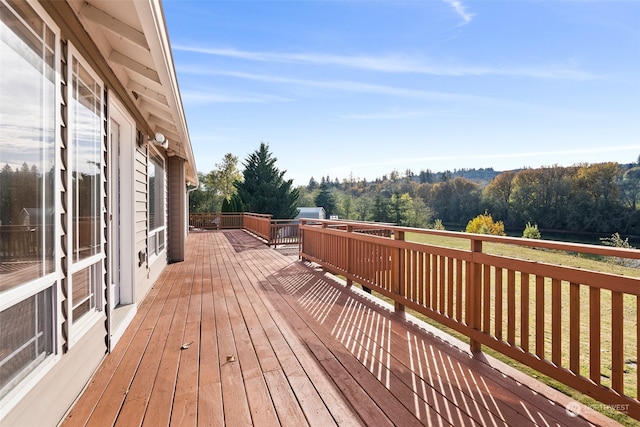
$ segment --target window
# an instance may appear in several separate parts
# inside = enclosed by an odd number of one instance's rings
[[[96,285],[99,281],[99,272],[95,265],[92,265],[79,271],[72,276],[72,286],[73,290],[72,297],[72,319],[78,319],[91,310],[96,308]]]
[[[8,392],[42,362],[46,356],[52,353],[53,344],[52,333],[52,293],[50,287],[0,312],[0,323],[2,327],[2,333],[0,337],[0,398],[4,397]]]
[[[55,37],[52,31],[26,2],[0,3],[1,28],[0,38],[0,145],[0,292],[19,286],[53,272],[55,252],[54,241],[55,167],[55,72],[54,61]]]
[[[103,184],[104,129],[102,84],[78,56],[74,48],[70,45],[69,106],[69,144],[66,152],[67,162],[70,166],[68,177],[69,198],[68,202],[71,207],[69,234],[71,252],[70,281],[71,305],[70,309],[72,329],[71,341],[74,342],[83,331],[83,326],[77,327],[77,321],[82,318],[87,320],[81,325],[90,324],[93,318],[86,315],[100,310],[100,290],[103,284],[103,222],[101,217],[104,205]]]
[[[100,232],[102,161],[102,87],[88,72],[74,56],[72,66],[72,96],[71,109],[72,131],[70,151],[71,176],[72,180],[71,190],[73,198],[72,204],[73,261],[76,262],[100,253]]]
[[[159,156],[154,154],[150,158],[148,170],[149,188],[149,251],[150,255],[157,255],[164,249],[165,243],[165,177],[164,160]]]
[[[54,351],[54,321],[53,298],[56,280],[55,212],[57,167],[55,159],[56,126],[56,32],[26,1],[0,0],[0,326],[0,400],[9,393]]]

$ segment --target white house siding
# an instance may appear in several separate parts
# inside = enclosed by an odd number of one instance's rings
[[[124,204],[133,232],[131,245],[135,256],[120,261],[129,264],[136,283],[125,283],[133,292],[133,305],[140,303],[167,264],[168,247],[179,252],[185,238],[175,238],[176,221],[186,224],[186,177],[195,175],[194,161],[188,162],[189,172],[185,173],[185,160],[167,157],[164,149],[155,150],[146,143],[150,127],[145,118],[150,114],[141,112],[114,70],[114,65],[100,53],[99,44],[106,42],[103,36],[94,41],[95,28],[84,28],[90,18],[80,19],[78,13],[89,3],[72,1],[0,0],[1,9],[3,62],[7,61],[9,50],[14,57],[26,55],[19,64],[38,62],[40,56],[18,46],[25,38],[14,33],[18,27],[43,19],[56,39],[48,44],[54,52],[55,73],[46,78],[55,80],[55,90],[42,102],[55,106],[54,125],[48,124],[55,134],[53,201],[49,210],[40,207],[41,217],[52,214],[54,233],[47,247],[54,251],[53,259],[40,257],[41,272],[34,278],[16,279],[7,286],[7,276],[0,277],[0,312],[4,320],[28,302],[32,322],[40,324],[43,315],[45,325],[36,331],[35,342],[48,340],[47,348],[26,364],[13,369],[21,342],[15,343],[14,330],[22,330],[8,321],[0,322],[0,373],[6,377],[0,384],[0,425],[41,426],[56,425],[75,401],[109,349],[111,321],[107,321],[112,312],[107,275],[110,221],[108,206],[110,154],[108,149],[109,103],[115,101],[139,131],[138,141],[127,140],[128,165],[133,177],[133,198]],[[82,145],[85,135],[74,136],[74,123],[73,108],[93,110],[94,152],[98,157],[99,171],[89,184],[96,204],[90,216],[82,218],[73,195],[79,180],[72,178],[73,171],[87,163],[71,151],[73,137]],[[164,249],[150,256],[148,243],[151,233],[149,219],[149,153],[155,151],[164,161],[162,210],[164,219]],[[136,11],[150,9],[157,13],[159,0],[129,0],[115,3],[95,3],[103,6]],[[4,132],[0,137],[0,166],[19,150],[12,149],[16,141]],[[87,244],[76,242],[85,238],[84,226],[94,231],[88,256],[78,251]],[[0,102],[0,128],[4,128],[3,118],[15,112],[15,105]],[[0,245],[0,268],[12,268],[12,258],[2,253],[7,244]],[[80,72],[97,90],[89,88],[74,89],[74,81],[81,81]],[[86,307],[78,305],[83,291],[79,286],[87,281],[89,288]],[[20,19],[21,9],[35,15],[36,19]],[[93,92],[101,102],[79,106],[91,98]],[[150,29],[148,17],[142,16],[142,28]],[[188,139],[178,146],[191,149]],[[42,229],[47,230],[47,220],[41,220]],[[39,181],[46,182],[45,174],[40,173]],[[153,33],[149,37],[162,39],[161,35]],[[168,201],[177,205],[169,211]],[[12,169],[17,169],[18,162],[12,162]],[[193,156],[183,151],[180,155]],[[38,336],[40,329],[44,338]]]
[[[137,303],[141,302],[146,292],[148,277],[148,270],[149,266],[147,248],[148,228],[147,224],[148,222],[147,213],[148,209],[147,190],[148,185],[147,178],[147,148],[136,150],[135,169],[134,175],[135,179],[135,252],[135,272],[136,284],[135,299]]]

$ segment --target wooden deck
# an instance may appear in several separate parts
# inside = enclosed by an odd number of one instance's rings
[[[299,261],[294,250],[271,249],[241,229],[215,232],[194,232],[188,237],[187,261],[169,265],[141,305],[134,320],[114,349],[107,357],[84,392],[63,422],[63,426],[104,425],[225,425],[232,426],[427,425],[616,425],[612,421],[588,409],[575,418],[564,409],[572,400],[486,357],[473,359],[463,346],[437,332],[431,332],[418,322],[406,321],[358,290],[347,288],[319,270]]]

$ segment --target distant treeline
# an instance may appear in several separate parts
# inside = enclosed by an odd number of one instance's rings
[[[299,206],[323,206],[329,215],[338,215],[342,218],[391,222],[409,226],[426,227],[438,219],[445,223],[466,223],[477,215],[487,212],[510,228],[524,228],[527,223],[536,224],[542,229],[603,233],[640,234],[640,213],[638,209],[640,193],[640,163],[623,164],[610,163],[582,164],[568,167],[554,166],[497,172],[492,169],[467,169],[434,173],[426,169],[416,174],[409,170],[402,174],[394,171],[372,182],[351,178],[340,181],[327,176],[318,181],[311,177],[308,185],[300,188]]]
[[[29,210],[35,208],[39,210],[44,206],[54,207],[54,195],[52,191],[43,191],[43,187],[53,189],[54,176],[54,170],[50,171],[43,176],[36,166],[24,163],[21,167],[14,170],[7,163],[0,170],[0,225],[23,225],[25,216],[28,215]],[[81,191],[85,189],[86,186],[82,186]],[[48,182],[44,183],[43,178]]]

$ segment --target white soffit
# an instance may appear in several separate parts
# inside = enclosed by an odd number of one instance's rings
[[[117,77],[127,90],[130,96],[148,122],[151,132],[162,132],[169,139],[169,148],[175,153],[186,160],[186,172],[187,180],[197,184],[197,172],[180,94],[166,26],[160,0],[68,0],[78,17]]]

